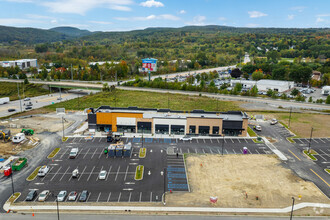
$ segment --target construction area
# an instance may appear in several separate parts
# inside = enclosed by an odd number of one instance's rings
[[[188,175],[188,179],[191,191],[190,193],[169,193],[167,197],[167,204],[170,206],[206,207],[239,208],[280,208],[287,207],[292,205],[292,197],[297,198],[295,203],[307,202],[328,203],[329,199],[311,182],[304,181],[293,173],[292,171],[281,166],[279,161],[275,155],[224,155],[226,156],[205,154],[206,155],[193,155],[189,154],[186,158],[186,162]],[[217,198],[217,202],[211,204],[210,197]],[[323,210],[330,214],[328,209]]]

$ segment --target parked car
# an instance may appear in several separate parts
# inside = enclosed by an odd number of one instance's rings
[[[25,200],[26,201],[33,201],[34,199],[37,195],[37,190],[33,189],[31,190],[30,190]]]
[[[25,110],[29,110],[33,108],[31,106],[27,106],[26,108],[25,106]]]
[[[12,108],[8,109],[8,112],[13,112],[17,110],[15,109]]]
[[[75,201],[77,197],[77,192],[75,191],[71,191],[68,196],[68,201]]]
[[[78,178],[80,174],[78,169],[74,169],[76,170],[73,170],[72,174],[72,178]]]
[[[77,156],[78,152],[78,148],[72,148],[70,152],[69,157],[71,159],[73,159]]]
[[[40,202],[44,202],[48,197],[50,195],[50,191],[49,190],[46,190],[42,191],[39,195],[38,201]]]
[[[254,128],[256,131],[261,131],[262,130],[260,125],[255,125]]]
[[[62,192],[61,190],[57,196],[57,200],[60,202],[63,202],[65,199],[67,195],[67,191],[63,190]]]
[[[44,177],[48,172],[50,168],[49,166],[45,165],[43,166],[39,169],[39,170],[37,175],[41,177]]]
[[[80,203],[81,202],[83,202],[87,201],[87,200],[89,193],[87,190],[83,190],[79,198]]]
[[[185,141],[191,141],[192,139],[193,138],[188,136],[184,136],[180,138],[180,140]]]
[[[99,177],[97,177],[101,180],[105,180],[106,179],[107,171],[106,170],[102,170],[101,172],[100,170]]]
[[[62,98],[60,97],[58,98],[56,99],[58,100],[62,100]]]
[[[30,101],[32,99],[28,97],[27,97],[23,100],[26,101]]]
[[[273,125],[277,124],[279,122],[275,119],[272,119],[270,124]]]

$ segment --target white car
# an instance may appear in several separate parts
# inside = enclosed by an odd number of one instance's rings
[[[101,180],[105,180],[106,179],[107,171],[103,170],[101,172],[100,170],[99,177],[97,177]]]
[[[188,136],[184,136],[180,138],[180,140],[185,141],[191,141],[192,139],[193,138]]]
[[[279,122],[275,119],[272,119],[270,124],[273,125],[277,124]]]
[[[67,191],[63,190],[62,192],[61,190],[57,196],[57,200],[60,202],[63,202],[65,199],[67,195]]]
[[[50,191],[49,190],[46,190],[42,191],[39,195],[38,201],[40,202],[44,202],[48,197],[50,195]]]
[[[257,131],[261,131],[262,130],[260,125],[256,125],[255,127],[254,125],[254,129]]]
[[[50,168],[49,166],[45,165],[43,166],[39,169],[39,170],[37,175],[41,177],[44,177],[48,172]]]
[[[77,192],[75,191],[73,191],[69,193],[68,198],[69,201],[75,201],[77,197]]]
[[[32,100],[28,97],[24,99],[24,101],[28,101]]]

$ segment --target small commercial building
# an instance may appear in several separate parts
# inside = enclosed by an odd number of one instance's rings
[[[134,107],[122,108],[118,108],[107,106],[102,106],[97,109],[90,108],[88,111],[88,127],[97,131],[106,131],[130,133],[142,133],[156,134],[179,135],[210,135],[219,136],[224,134],[227,136],[246,136],[247,132],[248,118],[247,114],[239,111],[219,112],[207,112],[203,110],[183,111],[173,111],[169,109],[163,109],[141,108]]]
[[[38,67],[37,63],[37,59],[20,59],[22,60],[6,61],[0,61],[0,66],[5,67],[14,67],[18,66],[21,70],[26,69],[32,67]]]
[[[326,96],[330,95],[330,86],[326,86],[322,87],[322,89],[321,94]]]

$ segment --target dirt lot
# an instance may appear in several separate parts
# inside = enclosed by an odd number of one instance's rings
[[[26,141],[22,143],[18,144],[13,144],[12,142],[4,143],[3,140],[0,140],[0,156],[4,157],[16,154],[20,152],[34,147],[38,141],[38,134],[44,132],[56,132],[62,130],[62,120],[54,115],[50,114],[49,115],[32,117],[23,118],[10,120],[4,120],[0,122],[0,126],[5,126],[1,129],[10,129],[12,136],[20,132],[21,132],[22,128],[35,129],[35,134]],[[67,127],[73,122],[66,120],[64,122],[64,126]]]
[[[311,202],[328,203],[330,202],[314,184],[303,180],[296,176],[289,170],[282,167],[279,160],[275,156],[269,155],[227,155],[223,156],[217,155],[204,155],[190,156],[186,158],[189,182],[192,193],[179,193],[169,194],[167,201],[168,205],[172,206],[190,206],[213,207],[233,207],[237,208],[241,207],[252,208],[283,208],[291,205],[292,201],[291,197],[293,196],[297,199],[296,203],[305,202]],[[219,201],[215,204],[210,204],[210,196],[217,196]]]

